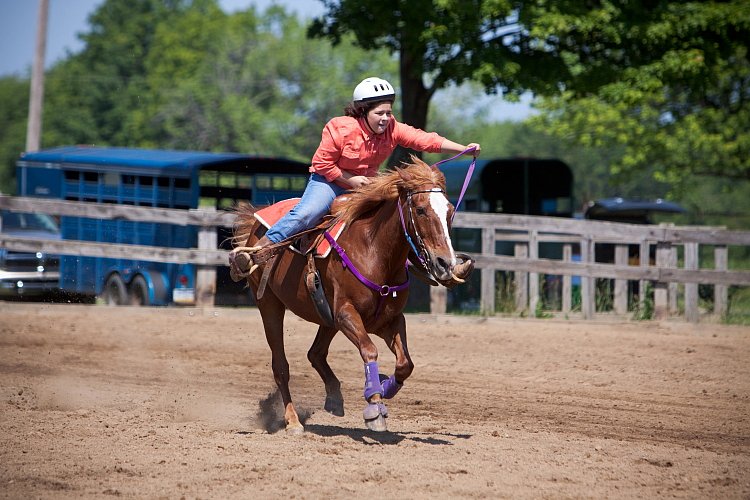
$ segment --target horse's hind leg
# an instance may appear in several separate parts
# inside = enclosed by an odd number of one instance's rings
[[[266,338],[272,353],[272,367],[274,378],[281,395],[285,410],[284,415],[287,433],[300,433],[305,430],[294,407],[289,389],[289,365],[285,353],[283,333],[283,322],[286,309],[282,302],[268,291],[258,303],[258,307],[263,321]]]
[[[325,384],[326,394],[326,398],[324,406],[325,410],[337,416],[344,416],[343,396],[341,392],[341,387],[340,382],[327,362],[327,357],[330,345],[338,330],[322,326],[318,330],[314,341],[307,355],[308,359],[319,374]]]

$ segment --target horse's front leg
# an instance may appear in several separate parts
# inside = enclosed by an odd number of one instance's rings
[[[337,416],[344,416],[343,396],[341,392],[341,385],[339,380],[334,373],[327,361],[327,357],[330,345],[338,330],[334,328],[330,328],[321,326],[318,331],[314,341],[307,355],[312,365],[319,374],[325,385],[326,393],[326,398],[324,406],[325,410]]]
[[[396,357],[396,365],[394,374],[389,377],[381,376],[382,397],[386,399],[392,399],[403,385],[404,381],[410,376],[414,369],[414,365],[408,352],[406,330],[406,322],[403,314],[399,314],[392,323],[382,330],[380,334]]]
[[[380,381],[377,361],[378,357],[377,348],[370,338],[364,326],[361,316],[351,303],[346,303],[337,308],[336,321],[338,327],[344,334],[358,349],[364,363],[365,379],[364,397],[368,403],[364,411],[364,419],[367,426],[370,430],[381,432],[387,430],[385,419],[387,415],[387,409],[382,401],[382,386]]]

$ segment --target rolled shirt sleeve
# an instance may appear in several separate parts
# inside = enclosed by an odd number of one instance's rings
[[[439,153],[445,138],[434,132],[426,132],[422,130],[403,123],[393,121],[396,122],[393,131],[393,138],[397,144],[410,149],[432,153]]]

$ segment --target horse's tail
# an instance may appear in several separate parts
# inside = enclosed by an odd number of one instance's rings
[[[248,239],[254,232],[258,222],[254,215],[258,209],[249,203],[241,202],[232,209],[236,215],[232,233],[231,243],[233,247],[242,246],[246,246]]]

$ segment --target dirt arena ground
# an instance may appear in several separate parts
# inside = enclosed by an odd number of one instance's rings
[[[389,431],[380,435],[366,431],[362,421],[363,364],[352,346],[341,335],[334,341],[329,360],[343,383],[346,417],[337,418],[323,411],[324,387],[305,357],[316,328],[290,315],[287,321],[287,350],[291,365],[293,394],[305,418],[306,434],[289,437],[281,430],[281,403],[275,400],[270,358],[256,309],[139,309],[96,306],[0,303],[0,498],[521,498],[750,498],[750,328],[673,322],[630,322],[457,318],[414,315],[408,318],[410,346],[417,369],[390,405]],[[392,372],[393,356],[385,351],[380,365]]]

